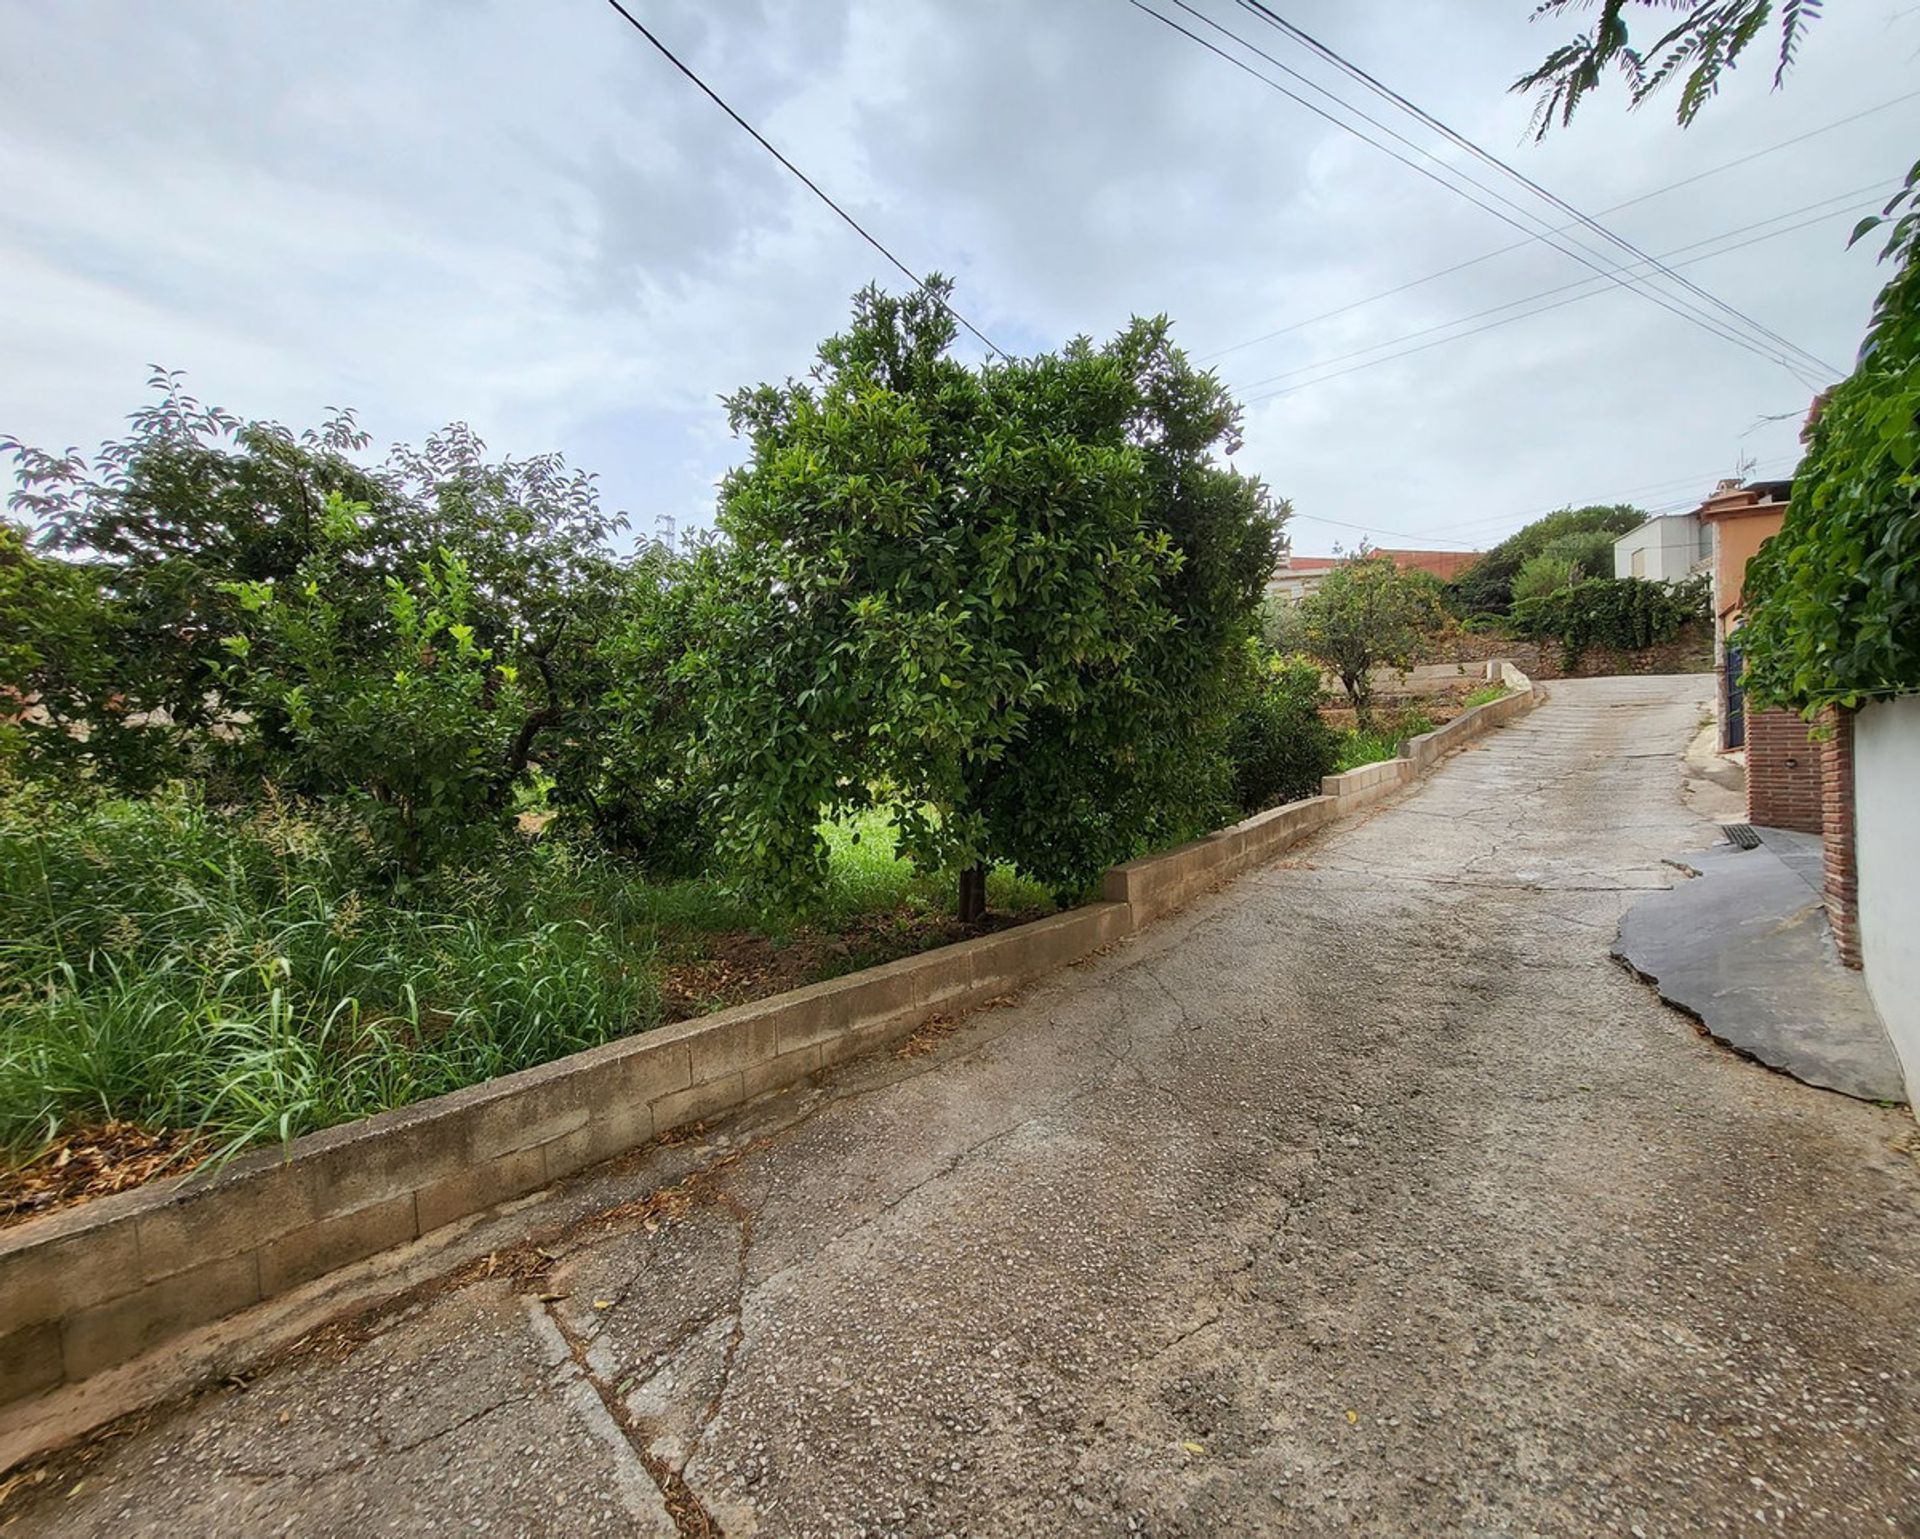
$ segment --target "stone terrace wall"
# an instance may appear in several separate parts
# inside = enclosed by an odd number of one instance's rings
[[[1472,664],[1501,659],[1510,660],[1535,681],[1571,677],[1710,672],[1713,666],[1712,635],[1706,626],[1690,626],[1675,638],[1642,650],[1589,647],[1571,674],[1562,667],[1563,649],[1558,640],[1528,641],[1491,634],[1456,633],[1426,647],[1417,660],[1423,664],[1455,663]]]

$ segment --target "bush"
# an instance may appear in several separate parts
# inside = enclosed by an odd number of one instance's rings
[[[1341,772],[1397,757],[1400,741],[1434,730],[1436,724],[1424,712],[1417,709],[1407,709],[1372,721],[1340,736],[1337,747],[1336,771]]]
[[[1337,675],[1363,727],[1369,720],[1372,695],[1371,673],[1378,667],[1408,668],[1431,632],[1442,623],[1441,586],[1428,572],[1402,572],[1391,557],[1363,550],[1333,569],[1301,606],[1308,653]]]
[[[1304,657],[1281,658],[1255,650],[1247,698],[1232,719],[1227,746],[1239,810],[1246,815],[1319,792],[1321,777],[1332,772],[1338,752],[1338,735],[1321,718],[1322,681],[1318,666]]]
[[[1577,567],[1592,579],[1612,576],[1611,541],[1643,523],[1648,515],[1628,504],[1564,509],[1533,522],[1491,549],[1450,583],[1450,607],[1460,614],[1506,613],[1520,595],[1514,590],[1517,576],[1530,559],[1551,549],[1567,568]]]
[[[1710,603],[1706,578],[1698,577],[1672,585],[1633,578],[1586,581],[1550,594],[1514,604],[1509,625],[1515,634],[1537,639],[1557,638],[1563,646],[1566,666],[1573,667],[1587,647],[1600,646],[1637,650],[1674,637],[1689,623],[1707,619]]]

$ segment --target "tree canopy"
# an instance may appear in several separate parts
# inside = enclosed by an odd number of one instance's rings
[[[702,587],[689,662],[706,717],[701,750],[714,778],[723,842],[743,867],[787,891],[805,892],[824,869],[820,817],[889,804],[905,851],[922,867],[964,873],[1001,859],[1065,891],[1162,838],[1195,830],[1231,794],[1221,750],[1229,699],[1284,515],[1261,485],[1215,460],[1237,445],[1238,411],[1220,385],[1170,345],[1166,320],[1137,321],[1103,347],[1080,338],[1058,353],[970,367],[950,355],[954,326],[941,280],[899,299],[871,287],[857,296],[850,329],[824,343],[809,378],[740,391],[727,405],[751,457],[723,486],[710,579]]]
[[[1377,667],[1409,667],[1426,637],[1441,622],[1440,586],[1429,573],[1400,570],[1391,556],[1363,551],[1333,569],[1301,605],[1307,652],[1337,675],[1362,724],[1370,717],[1372,698],[1371,671]]]
[[[1489,550],[1449,584],[1448,597],[1454,607],[1464,613],[1506,614],[1516,597],[1514,582],[1528,562],[1552,549],[1569,569],[1578,565],[1588,578],[1612,576],[1610,549],[1612,540],[1645,522],[1647,514],[1629,505],[1595,505],[1561,510],[1530,523]],[[1603,562],[1599,553],[1603,545],[1609,551]]]

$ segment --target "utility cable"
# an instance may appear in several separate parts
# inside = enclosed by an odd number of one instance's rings
[[[1878,206],[1889,186],[1897,186],[1899,182],[1878,182],[1662,252],[1662,260],[1732,239],[1817,209],[1826,211],[1759,236],[1690,258],[1683,266],[1795,231],[1829,218]],[[1542,290],[1524,297],[1441,322],[1345,353],[1317,360],[1246,383],[1238,388],[1249,391],[1355,358],[1543,299],[1578,289],[1586,291],[1577,297],[1584,298],[1605,291],[1592,286],[1600,281],[1590,277]],[[1868,193],[1880,194],[1864,203],[1858,201]],[[1846,206],[1835,210],[1834,203]]]
[[[1369,296],[1196,357],[1197,362],[1208,362],[1357,310],[1534,244],[1530,239],[1511,243]],[[1919,97],[1918,89],[1726,162],[1604,208],[1601,214],[1610,214],[1694,184]]]
[[[1586,293],[1574,294],[1528,311],[1489,321],[1484,325],[1443,337],[1382,357],[1351,365],[1279,390],[1245,399],[1240,404],[1244,406],[1258,404],[1292,394],[1300,390],[1380,364],[1385,363],[1544,313],[1607,291],[1602,288],[1589,288]],[[1723,255],[1763,241],[1794,232],[1837,214],[1828,213],[1691,258],[1677,265],[1684,266]],[[1594,281],[1581,279],[1577,286],[1586,286]],[[1324,360],[1329,364],[1339,360]],[[1495,309],[1511,308],[1503,305]],[[1462,321],[1477,317],[1463,317]],[[1458,321],[1449,324],[1462,324]]]
[[[842,220],[922,291],[927,283],[746,120],[618,0],[606,2],[659,53]],[[945,299],[938,300],[942,309],[994,354],[1004,358],[1011,357]]]
[[[1662,266],[1642,249],[1566,201],[1523,172],[1465,136],[1271,8],[1264,0],[1237,0],[1242,8],[1309,50],[1380,98],[1388,101],[1475,158],[1506,175],[1586,229],[1639,260],[1653,263],[1664,276],[1743,326],[1831,376],[1840,371],[1760,321],[1733,306],[1696,283]]]
[[[1128,4],[1199,45],[1337,127],[1534,240],[1538,240],[1604,277],[1610,272],[1581,251],[1556,242],[1547,228],[1531,229],[1514,217],[1367,134],[1142,1],[1127,0]],[[1776,364],[1799,378],[1802,371],[1787,358],[1691,309],[1684,308],[1656,290],[1637,287],[1632,281],[1617,277],[1613,279],[1679,317],[1721,339]],[[1406,138],[1312,82],[1182,0],[1170,2],[1339,104],[1347,111],[1440,165],[1446,164]],[[1462,176],[1462,180],[1517,208],[1513,201]],[[1814,381],[1802,379],[1811,388],[1818,388]]]

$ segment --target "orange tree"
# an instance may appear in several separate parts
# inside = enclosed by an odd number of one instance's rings
[[[1258,598],[1276,551],[1281,515],[1258,482],[1217,463],[1215,451],[1236,446],[1238,411],[1220,386],[1170,345],[1166,321],[1137,321],[1104,347],[1081,338],[1058,353],[970,367],[949,354],[955,332],[942,279],[901,299],[870,288],[856,298],[851,328],[824,343],[808,379],[741,391],[727,404],[751,456],[725,483],[684,667],[697,689],[703,726],[698,758],[712,782],[722,848],[741,868],[794,901],[816,891],[826,868],[821,818],[887,805],[902,849],[917,865],[958,875],[962,918],[982,917],[987,865],[1004,861],[1065,893],[1084,886],[1107,864],[1193,831],[1230,804],[1225,728]]]

